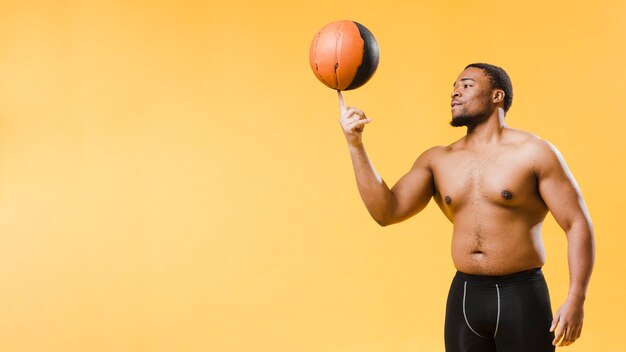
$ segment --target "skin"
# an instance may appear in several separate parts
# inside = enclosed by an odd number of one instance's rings
[[[562,156],[554,146],[530,133],[508,127],[504,121],[504,91],[492,88],[489,79],[482,69],[472,67],[463,71],[455,82],[451,97],[451,111],[453,119],[463,116],[473,117],[465,136],[449,145],[430,148],[420,155],[411,169],[390,189],[377,172],[367,156],[362,140],[365,125],[371,122],[364,112],[354,107],[346,108],[339,91],[341,111],[340,123],[348,143],[360,195],[370,214],[382,227],[406,220],[424,209],[432,197],[453,226],[451,252],[454,265],[460,272],[482,275],[504,275],[543,266],[545,262],[545,252],[541,237],[541,228],[548,212],[552,214],[567,236],[570,284],[568,297],[554,315],[551,331],[555,331],[554,346],[568,346],[580,337],[583,323],[585,297],[594,262],[595,246],[592,223],[579,189]]]

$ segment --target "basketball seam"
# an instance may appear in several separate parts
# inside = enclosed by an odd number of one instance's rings
[[[319,38],[321,36],[321,32],[318,32],[318,33],[315,40],[314,49],[314,53],[315,65],[316,75],[324,84],[329,85],[327,81],[325,80],[323,76],[319,71],[319,65],[318,60],[317,53]]]
[[[342,29],[343,23],[341,23],[338,27],[337,29],[336,38],[337,41],[335,47],[335,57],[334,72],[336,84],[334,88],[338,90],[340,90],[339,82],[339,78],[337,72],[337,71],[339,67],[339,55],[341,48],[342,40]]]

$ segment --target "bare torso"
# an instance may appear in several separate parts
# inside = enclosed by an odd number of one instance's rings
[[[462,272],[481,275],[504,275],[544,266],[545,252],[541,237],[541,229],[548,210],[567,236],[570,277],[570,288],[566,302],[555,312],[550,330],[556,332],[552,345],[567,346],[579,337],[583,320],[583,305],[594,262],[595,244],[591,220],[577,185],[562,156],[554,146],[529,133],[508,128],[504,120],[512,101],[512,90],[508,76],[501,68],[486,64],[471,64],[461,73],[454,84],[451,99],[452,127],[467,127],[467,135],[450,145],[431,148],[421,154],[406,173],[390,189],[375,169],[366,154],[361,137],[365,125],[371,122],[360,109],[352,107],[346,108],[340,91],[338,94],[342,113],[340,122],[348,144],[360,196],[373,219],[382,227],[404,221],[423,210],[433,198],[453,225],[452,256],[455,267]]]
[[[490,275],[502,275],[543,266],[546,257],[541,237],[541,228],[548,210],[539,193],[534,161],[533,145],[538,139],[528,133],[507,128],[498,142],[486,148],[478,149],[472,148],[462,139],[447,147],[438,147],[431,150],[430,167],[434,177],[435,189],[434,199],[447,217],[454,224],[452,243],[452,256],[455,267],[460,271],[471,274]]]

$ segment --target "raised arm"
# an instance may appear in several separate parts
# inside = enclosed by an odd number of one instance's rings
[[[568,244],[568,261],[570,281],[569,293],[565,303],[556,311],[551,328],[555,333],[554,345],[565,346],[570,345],[580,336],[583,323],[584,312],[583,308],[595,258],[595,244],[592,223],[578,186],[559,151],[549,143],[541,142],[538,152],[540,162],[537,172],[540,194],[559,225],[566,233]]]
[[[342,110],[340,122],[348,144],[359,192],[362,199],[370,214],[379,225],[385,226],[405,220],[423,209],[428,203],[434,192],[433,176],[428,163],[430,151],[426,152],[416,160],[410,171],[405,175],[390,189],[375,169],[368,157],[362,141],[362,134],[365,124],[371,122],[360,109],[351,107],[346,109],[340,94],[340,103]]]

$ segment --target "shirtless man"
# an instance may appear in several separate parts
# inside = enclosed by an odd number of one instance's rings
[[[451,253],[457,273],[451,285],[446,309],[445,336],[446,351],[507,351],[533,352],[554,351],[555,346],[568,346],[580,336],[583,323],[583,307],[594,261],[595,247],[592,224],[580,191],[565,162],[555,147],[530,133],[508,127],[504,120],[512,102],[512,87],[509,77],[503,69],[489,64],[470,64],[456,79],[451,96],[452,126],[467,126],[467,135],[447,146],[437,146],[427,150],[418,157],[410,170],[390,189],[378,174],[368,158],[361,139],[365,124],[371,122],[360,109],[352,107],[346,108],[339,92],[342,111],[340,122],[349,147],[360,195],[370,214],[382,227],[403,221],[421,211],[432,197],[453,225]],[[570,279],[569,295],[553,317],[546,283],[541,270],[545,262],[545,252],[541,237],[542,224],[549,210],[567,236]]]

